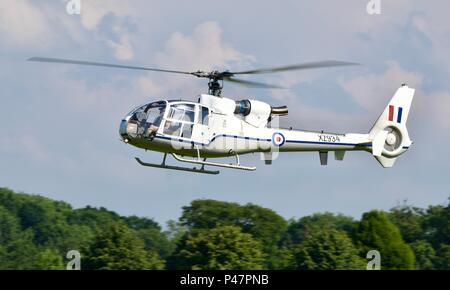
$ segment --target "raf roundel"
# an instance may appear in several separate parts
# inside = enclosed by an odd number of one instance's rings
[[[280,146],[284,145],[285,141],[285,139],[284,135],[278,132],[277,132],[275,133],[274,133],[272,137],[272,141],[275,146]]]

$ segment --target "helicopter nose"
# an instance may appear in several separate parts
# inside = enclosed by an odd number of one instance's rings
[[[123,119],[120,124],[119,129],[119,133],[122,139],[125,143],[128,143],[129,139],[129,137],[127,133],[127,121],[124,119]]]

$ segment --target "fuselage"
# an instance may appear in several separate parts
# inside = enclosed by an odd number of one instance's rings
[[[200,95],[199,102],[181,101],[162,101],[150,103],[137,108],[129,113],[121,122],[120,131],[123,140],[127,143],[143,149],[168,153],[176,153],[187,156],[207,158],[216,157],[223,157],[258,152],[331,151],[343,151],[358,150],[371,151],[371,144],[368,134],[341,134],[278,128],[271,128],[271,121],[270,106],[268,111],[264,103],[255,101],[251,103],[256,113],[244,115],[236,109],[234,100],[207,95]]]

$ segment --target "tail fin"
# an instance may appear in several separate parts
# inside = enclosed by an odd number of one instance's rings
[[[410,109],[415,90],[403,84],[397,91],[385,109],[372,128],[369,133],[369,137],[372,142],[372,153],[383,167],[392,167],[397,157],[406,151],[412,143],[407,130],[406,124]]]

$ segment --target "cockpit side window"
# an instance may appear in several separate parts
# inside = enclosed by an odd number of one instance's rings
[[[180,103],[182,104],[175,104],[171,105],[170,110],[167,116],[167,120],[165,121],[164,130],[164,134],[167,134],[187,138],[191,138],[193,125],[195,118],[195,105],[191,104],[186,104]]]
[[[183,119],[184,111],[183,109],[175,107],[171,107],[170,112],[168,116],[168,118],[176,120],[181,120]]]
[[[198,121],[199,124],[202,124],[208,126],[209,118],[209,109],[206,107],[200,106],[199,116]]]

